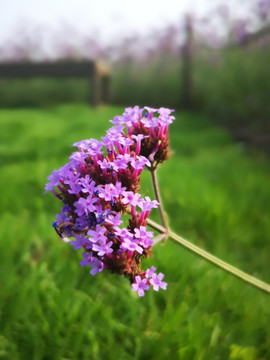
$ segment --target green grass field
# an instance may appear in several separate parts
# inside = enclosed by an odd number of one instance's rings
[[[105,107],[94,110],[84,105],[63,105],[44,109],[0,110],[0,283],[0,359],[91,359],[147,359],[221,359],[252,360],[270,359],[269,296],[214,267],[169,240],[165,245],[159,243],[154,249],[154,257],[145,261],[145,266],[152,264],[164,273],[168,286],[167,291],[150,292],[142,299],[132,292],[126,279],[104,272],[92,278],[87,267],[79,268],[81,255],[59,239],[51,226],[55,214],[62,206],[51,194],[43,195],[46,178],[53,170],[65,164],[72,151],[71,144],[78,140],[103,136],[113,116],[122,113],[124,109]],[[171,144],[174,154],[158,171],[160,186],[171,229],[198,245],[247,272],[270,283],[269,255],[270,223],[270,163],[262,154],[248,151],[240,144],[233,143],[229,135],[211,124],[207,119],[197,115],[176,113],[176,122],[171,126]],[[147,173],[142,180],[142,194],[153,196]]]

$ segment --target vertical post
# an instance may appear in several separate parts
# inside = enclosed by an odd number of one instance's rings
[[[102,96],[101,94],[102,100],[103,103],[108,104],[110,101],[110,78],[109,74],[105,74],[102,76],[101,83],[101,90]]]
[[[89,80],[90,84],[89,83],[90,89],[90,104],[94,107],[98,105],[99,101],[99,77],[98,72],[97,65],[95,61],[93,61],[92,64],[92,68],[91,75]]]
[[[182,76],[183,80],[182,99],[183,107],[186,109],[191,109],[193,105],[193,92],[192,69],[192,61],[193,39],[193,31],[192,20],[191,15],[187,14],[185,17],[185,34],[186,36],[182,55],[183,67]]]

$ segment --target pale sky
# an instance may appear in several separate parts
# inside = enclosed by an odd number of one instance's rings
[[[178,24],[186,12],[191,12],[201,16],[205,15],[222,3],[222,0],[168,0],[164,1],[154,0],[71,0],[0,0],[0,44],[20,29],[27,28],[34,29],[38,27],[48,27],[54,32],[60,31],[64,24],[69,25],[80,33],[89,33],[96,29],[102,39],[109,41],[115,37],[123,36],[135,32],[140,33],[164,26],[169,23]],[[256,0],[244,0],[240,2],[236,0],[224,0],[224,4],[233,5],[234,12],[241,12],[246,5],[254,2]]]

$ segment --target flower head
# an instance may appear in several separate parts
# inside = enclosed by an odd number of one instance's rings
[[[147,230],[146,223],[151,209],[159,206],[158,202],[147,197],[143,198],[139,192],[140,186],[140,174],[145,169],[152,171],[161,163],[169,157],[168,142],[168,126],[174,118],[171,114],[172,110],[164,108],[154,109],[148,107],[142,108],[136,107],[126,108],[123,115],[117,116],[111,121],[113,126],[107,130],[106,134],[101,141],[92,138],[80,141],[72,144],[78,148],[69,158],[69,162],[58,170],[54,170],[48,178],[49,182],[45,186],[45,191],[51,191],[63,204],[61,214],[56,215],[56,221],[52,224],[58,235],[65,241],[70,243],[74,250],[83,249],[83,258],[79,265],[91,267],[90,274],[94,275],[105,269],[126,276],[130,281],[133,291],[137,291],[140,298],[151,285],[156,292],[160,287],[165,290],[167,285],[163,280],[163,274],[155,274],[156,268],[152,267],[144,272],[141,268],[142,258],[150,256],[153,243],[153,232]]]

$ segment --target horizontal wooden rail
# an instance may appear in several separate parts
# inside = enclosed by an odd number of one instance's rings
[[[76,62],[59,61],[55,62],[35,62],[37,63],[28,62],[0,63],[0,78],[17,78],[40,77],[83,77],[92,76],[94,71],[95,62],[86,61],[80,62]]]
[[[102,102],[107,103],[109,102],[110,72],[108,68],[105,64],[95,61],[85,60],[83,61],[66,61],[44,62],[4,62],[0,63],[0,79],[13,79],[18,78],[22,79],[39,77],[42,78],[84,78],[89,79],[89,89],[90,93],[89,100],[91,104],[95,106]]]

